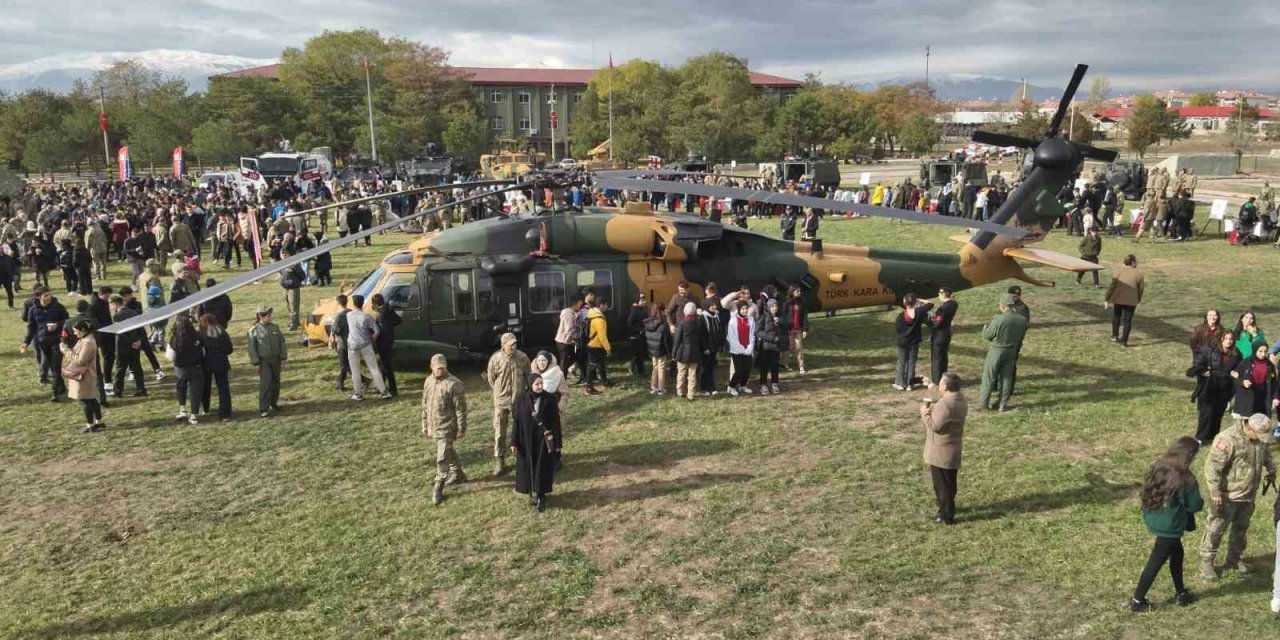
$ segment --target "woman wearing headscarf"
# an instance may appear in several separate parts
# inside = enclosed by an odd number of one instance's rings
[[[557,405],[562,418],[568,405],[568,394],[570,386],[564,384],[565,375],[559,366],[554,355],[544,350],[539,352],[531,362],[531,373],[538,374],[543,380],[545,391],[557,396]]]
[[[516,404],[511,437],[512,448],[516,459],[516,492],[532,496],[535,511],[541,512],[545,510],[546,494],[553,490],[554,477],[562,444],[560,416],[555,395],[547,391],[542,376],[531,373],[526,391]]]
[[[1244,420],[1255,414],[1272,415],[1273,405],[1280,403],[1280,399],[1275,399],[1276,385],[1276,369],[1268,357],[1268,347],[1265,341],[1258,341],[1253,344],[1250,356],[1241,360],[1231,376],[1234,380],[1234,396],[1233,417],[1237,420]]]

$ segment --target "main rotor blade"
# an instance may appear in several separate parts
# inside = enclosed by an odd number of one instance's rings
[[[595,182],[597,186],[616,189],[672,193],[744,200],[753,200],[766,203],[816,208],[938,225],[980,229],[984,231],[1021,239],[1029,235],[1026,231],[996,224],[890,208],[845,202],[810,196],[801,196],[774,192],[715,186],[698,183],[674,182],[598,176]]]
[[[1012,135],[978,130],[971,135],[971,141],[998,147],[1015,147],[1033,149],[1037,145],[1036,141]]]
[[[330,209],[392,197],[441,190],[451,189],[460,187],[465,189],[477,187],[513,184],[513,180],[491,180],[463,183],[458,183],[410,188],[395,192],[365,196],[344,201],[331,203],[305,210],[285,213],[279,217],[283,218],[290,218],[308,215]]]
[[[218,296],[238,289],[288,268],[380,232],[392,229],[409,221],[446,208],[489,197],[495,194],[522,188],[530,185],[508,185],[501,189],[471,196],[437,207],[422,210],[403,217],[321,245],[283,260],[261,266],[257,269],[237,276],[214,287],[204,289],[175,303],[171,303],[120,323],[114,323],[97,330],[104,333],[115,334],[126,333],[169,318],[184,312]]]
[[[1053,137],[1057,135],[1063,120],[1070,106],[1088,68],[1088,65],[1082,64],[1078,64],[1068,85],[1058,105],[1058,109],[1051,120],[1046,137]]]
[[[1073,143],[1073,146],[1086,158],[1097,160],[1109,163],[1114,162],[1118,156],[1117,150],[1104,149],[1085,144]]]

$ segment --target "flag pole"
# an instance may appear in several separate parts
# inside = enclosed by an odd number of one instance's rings
[[[103,141],[104,157],[105,169],[108,175],[110,175],[110,157],[105,109],[105,93],[104,88],[100,86],[100,128],[102,133]]]
[[[364,58],[363,64],[366,77],[368,116],[370,131],[371,152],[372,160],[376,163],[378,159],[376,143],[376,136],[374,128],[374,118],[372,106],[372,101],[371,84],[369,66],[370,66],[368,58]]]
[[[613,96],[612,92],[613,70],[613,63],[610,51],[609,58],[609,67],[610,71],[609,75],[608,98],[608,118],[609,148],[609,160],[614,161],[614,148],[615,144],[612,140],[614,135]]]

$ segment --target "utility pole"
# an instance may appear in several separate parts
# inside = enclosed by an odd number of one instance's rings
[[[612,90],[613,74],[614,69],[611,52],[609,54],[609,67],[610,71],[609,75],[608,98],[608,122],[609,144],[609,160],[614,161],[614,151],[615,141],[613,141],[614,133],[613,94]]]
[[[551,94],[548,103],[550,107],[549,119],[551,144],[551,160],[554,162],[556,158],[556,132],[557,126],[556,99],[555,84],[553,83],[551,87]]]
[[[929,65],[931,49],[927,44],[926,49],[926,57],[925,72],[924,83],[927,91],[929,87]]]
[[[371,153],[372,159],[376,164],[378,157],[376,143],[376,135],[374,127],[374,118],[372,104],[371,82],[370,75],[370,63],[367,57],[363,61],[363,66],[366,77],[367,101],[369,126],[370,130]]]
[[[110,156],[108,138],[108,124],[105,109],[105,93],[104,88],[100,86],[100,112],[99,123],[103,139],[104,161],[104,167],[109,177],[110,174]]]

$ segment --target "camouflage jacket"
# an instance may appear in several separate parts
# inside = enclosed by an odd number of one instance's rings
[[[1205,463],[1205,480],[1211,496],[1220,496],[1226,500],[1236,502],[1253,502],[1264,475],[1263,468],[1268,476],[1276,473],[1269,445],[1251,440],[1244,434],[1241,426],[1237,424],[1223,431],[1215,437]]]
[[[443,379],[438,379],[429,374],[424,383],[421,405],[421,415],[422,433],[429,437],[456,437],[465,434],[467,426],[467,404],[462,384],[458,378],[450,374]]]

